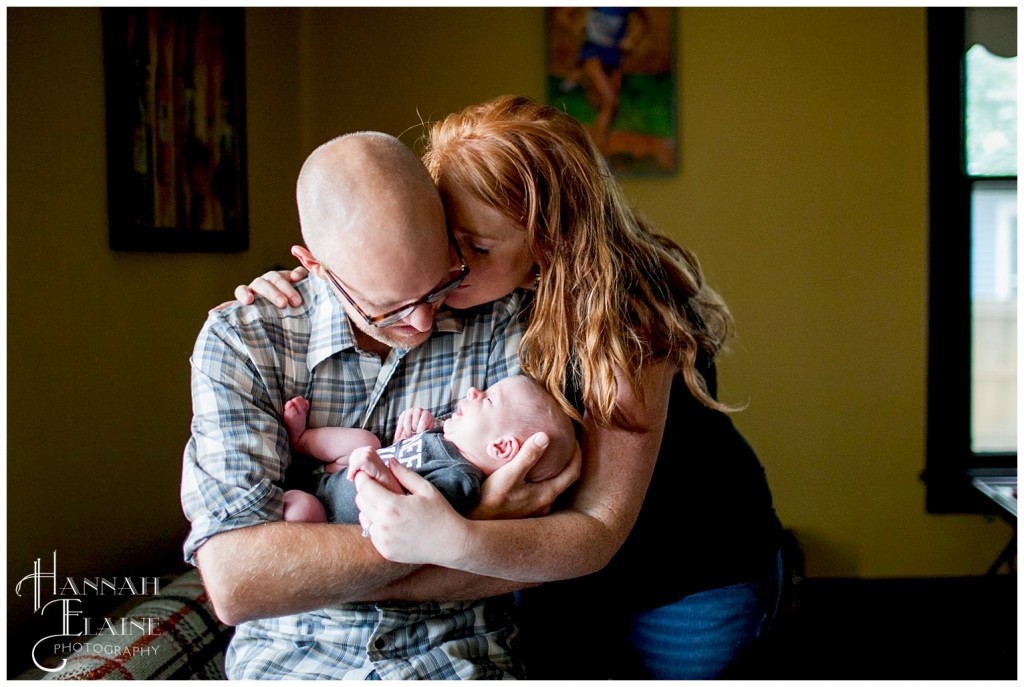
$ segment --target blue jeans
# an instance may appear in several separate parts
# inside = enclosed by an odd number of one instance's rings
[[[630,620],[629,639],[644,679],[702,680],[719,678],[754,641],[759,635],[766,619],[765,604],[761,597],[759,583],[752,582],[724,587],[690,595],[677,602],[635,615]]]
[[[721,587],[689,595],[676,602],[634,615],[629,619],[629,641],[636,663],[636,669],[647,679],[706,680],[728,677],[727,671],[734,668],[765,629],[771,625],[777,613],[782,589],[783,561],[780,549],[772,570],[765,576],[755,581]]]
[[[772,621],[777,611],[781,589],[782,560],[780,551],[774,571],[757,581],[722,587],[689,595],[676,602],[634,615],[629,620],[629,641],[639,670],[646,679],[706,680],[724,677]]]
[[[755,641],[774,618],[780,595],[781,553],[776,568],[760,579],[691,594],[676,602],[628,616],[609,614],[595,595],[584,600],[548,599],[548,604],[529,604],[522,606],[521,637],[529,679],[663,679],[688,680],[732,678],[728,671],[735,670]]]

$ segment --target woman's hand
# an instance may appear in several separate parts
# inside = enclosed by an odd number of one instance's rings
[[[380,554],[392,562],[437,565],[459,569],[468,553],[471,522],[457,513],[439,491],[426,479],[395,461],[390,461],[391,472],[408,494],[393,493],[365,475],[357,473],[354,479],[357,491],[356,504],[360,511],[360,524],[370,532],[370,537]],[[526,482],[525,476],[541,457],[549,444],[546,434],[540,432],[526,441],[516,457],[485,480],[480,504],[471,514],[472,519],[508,519],[544,515],[549,511],[552,503],[579,476],[583,455],[578,446],[567,467],[558,475],[542,482]]]
[[[277,307],[283,308],[289,305],[298,307],[302,302],[301,296],[292,285],[308,277],[308,271],[303,267],[299,266],[291,270],[269,271],[254,280],[248,285],[240,285],[235,288],[234,293],[237,300],[227,301],[222,303],[207,312],[211,313],[224,309],[237,303],[248,305],[254,302],[257,294],[269,300]]]
[[[253,303],[257,294],[266,298],[279,308],[283,308],[289,305],[298,306],[303,302],[299,293],[292,285],[306,278],[309,272],[303,267],[299,266],[289,271],[269,271],[254,280],[248,285],[240,285],[236,287],[234,293],[237,300],[246,305]]]
[[[394,493],[399,494],[404,494],[402,486],[397,481],[388,466],[379,455],[373,446],[366,446],[355,449],[349,457],[348,471],[345,477],[354,482],[360,473],[364,473],[372,479]]]
[[[354,480],[357,489],[356,504],[360,512],[359,519],[360,523],[381,555],[391,561],[400,563],[427,564],[455,567],[465,551],[468,522],[455,511],[440,492],[428,481],[396,460],[391,460],[390,467],[393,475],[408,493],[400,495],[392,492],[363,472],[357,473]]]
[[[541,431],[526,441],[513,459],[490,475],[483,483],[480,501],[469,517],[476,520],[511,519],[547,515],[555,499],[579,478],[582,462],[582,453],[578,445],[572,458],[560,474],[541,482],[528,482],[526,477],[530,470],[541,458],[549,443],[547,435]]]

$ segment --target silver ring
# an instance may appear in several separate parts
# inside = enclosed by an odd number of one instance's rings
[[[361,536],[364,538],[370,538],[370,528],[372,525],[372,523],[362,529]]]

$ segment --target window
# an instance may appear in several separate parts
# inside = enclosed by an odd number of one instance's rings
[[[1016,8],[932,8],[928,9],[930,158],[930,213],[928,425],[926,481],[929,512],[990,512],[993,505],[971,486],[972,476],[1016,474],[1017,434],[1016,328],[1017,324],[1017,107]]]

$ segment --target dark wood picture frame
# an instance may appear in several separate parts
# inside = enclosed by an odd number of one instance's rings
[[[245,104],[244,8],[161,7],[157,8],[104,8],[103,25],[107,124],[109,233],[112,250],[171,252],[235,252],[248,248]]]

